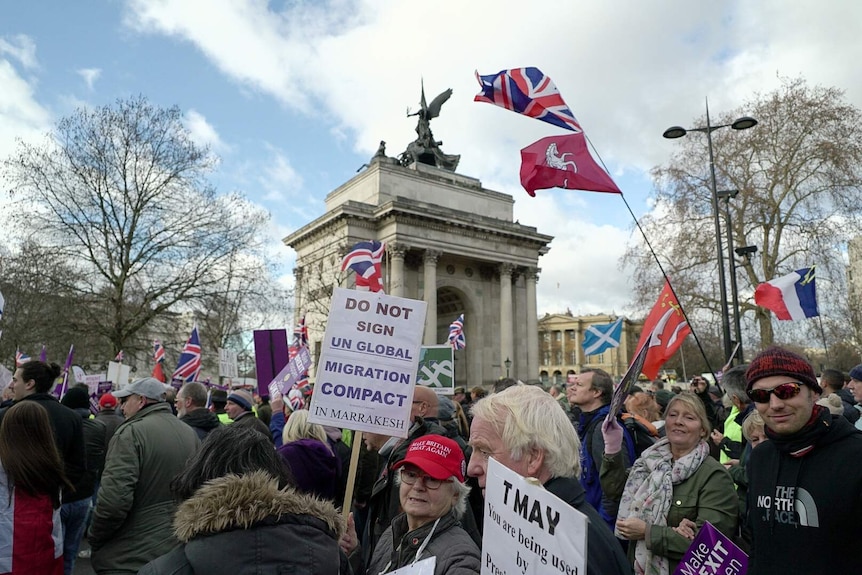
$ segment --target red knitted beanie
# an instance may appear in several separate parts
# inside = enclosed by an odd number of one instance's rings
[[[801,356],[785,349],[778,347],[770,347],[763,351],[752,360],[746,372],[747,390],[751,389],[753,384],[758,380],[767,377],[781,375],[793,378],[820,393],[822,390],[819,385],[813,368],[809,362]]]

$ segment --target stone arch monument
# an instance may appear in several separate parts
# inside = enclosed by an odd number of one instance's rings
[[[456,351],[456,385],[489,385],[506,374],[505,360],[511,361],[510,375],[530,384],[539,381],[539,351],[536,300],[539,257],[548,252],[552,237],[513,220],[513,196],[484,188],[479,180],[440,167],[417,161],[407,164],[378,152],[364,170],[326,196],[324,214],[283,239],[297,253],[295,301],[296,315],[305,313],[312,354],[316,358],[325,327],[332,286],[353,287],[353,274],[340,272],[341,257],[358,241],[375,240],[387,243],[383,269],[386,293],[428,302],[424,345],[445,344],[449,325],[463,312],[465,320],[466,349]]]

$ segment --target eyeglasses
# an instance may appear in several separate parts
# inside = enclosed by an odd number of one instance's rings
[[[404,484],[413,485],[420,479],[422,479],[424,484],[427,489],[434,490],[438,489],[443,483],[447,483],[452,481],[451,479],[445,480],[436,479],[411,469],[401,468],[400,473],[401,480]]]
[[[774,393],[777,398],[781,400],[787,400],[799,394],[803,384],[798,382],[788,382],[777,386],[771,389],[752,389],[747,391],[747,394],[752,401],[756,403],[769,403],[771,395]]]

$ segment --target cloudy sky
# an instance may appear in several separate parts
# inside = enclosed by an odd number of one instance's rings
[[[36,139],[77,107],[101,105],[141,93],[159,106],[179,105],[193,134],[222,158],[213,182],[223,191],[240,190],[273,214],[272,240],[289,278],[295,254],[278,244],[281,238],[324,212],[324,196],[353,175],[385,139],[390,156],[398,154],[414,137],[415,118],[405,118],[406,108],[417,109],[422,78],[429,98],[449,87],[455,92],[431,127],[447,153],[461,154],[460,173],[479,178],[486,187],[515,197],[515,219],[555,237],[549,254],[540,259],[539,312],[629,312],[633,280],[617,262],[632,234],[632,219],[619,196],[547,189],[531,199],[518,184],[519,150],[539,138],[564,132],[552,126],[473,100],[478,88],[473,71],[488,75],[509,67],[537,66],[555,82],[638,217],[650,211],[650,168],[665,161],[679,144],[660,136],[669,125],[694,126],[703,116],[706,97],[713,115],[743,107],[749,98],[777,87],[779,76],[806,78],[810,83],[839,87],[852,104],[862,108],[862,78],[854,67],[862,58],[862,3],[765,0],[756,2],[610,1],[411,0],[232,0],[44,0],[35,2],[4,2],[0,8],[0,157],[11,152],[16,138]]]

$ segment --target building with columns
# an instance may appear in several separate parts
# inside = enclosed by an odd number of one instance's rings
[[[506,360],[510,361],[509,375],[527,382],[537,382],[540,365],[536,299],[539,257],[548,251],[552,237],[512,220],[514,200],[511,196],[484,188],[479,180],[418,162],[403,167],[395,159],[377,154],[366,169],[326,196],[326,213],[283,239],[297,253],[295,300],[297,319],[305,312],[313,358],[318,358],[333,286],[353,287],[353,274],[339,271],[342,258],[356,242],[374,240],[387,243],[383,269],[386,293],[427,302],[424,345],[445,344],[450,323],[463,313],[467,349],[455,351],[455,378],[457,386],[489,385],[507,373]]]
[[[568,373],[578,373],[588,368],[603,369],[616,379],[620,377],[626,372],[643,328],[643,321],[632,321],[627,318],[623,319],[620,347],[609,349],[600,354],[588,356],[584,354],[583,341],[585,330],[592,325],[606,325],[617,320],[618,316],[605,314],[574,317],[570,314],[547,314],[538,321],[540,368],[539,376],[543,384],[565,384]]]

